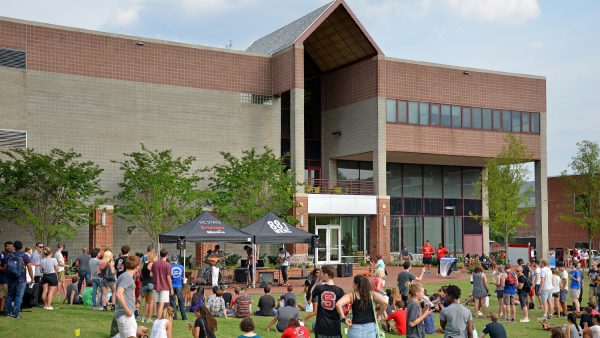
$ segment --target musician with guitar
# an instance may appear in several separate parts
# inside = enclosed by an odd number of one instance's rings
[[[224,252],[220,250],[220,246],[216,244],[214,250],[208,254],[206,261],[210,267],[211,275],[211,286],[219,286],[219,279],[221,266],[223,266],[224,262],[228,257],[224,255]]]
[[[288,280],[288,276],[287,272],[289,265],[289,260],[291,256],[291,254],[285,250],[285,247],[281,247],[277,256],[277,261],[280,265],[280,268],[281,276],[283,279],[283,285],[288,286],[289,286]]]

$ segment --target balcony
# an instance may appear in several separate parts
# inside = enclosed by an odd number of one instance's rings
[[[373,181],[349,180],[316,179],[308,179],[305,188],[305,192],[309,194],[323,194],[346,195],[375,195]]]

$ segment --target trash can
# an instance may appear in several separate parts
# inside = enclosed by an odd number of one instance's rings
[[[352,265],[348,263],[343,263],[345,264],[338,264],[337,267],[337,277],[347,277],[352,276]]]
[[[442,258],[441,258],[439,263],[440,265],[440,274],[443,278],[444,277],[448,276],[451,272],[452,267],[457,258],[452,257],[444,257]]]

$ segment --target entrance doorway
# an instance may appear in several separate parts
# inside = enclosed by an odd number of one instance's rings
[[[316,234],[319,236],[319,243],[316,249],[315,255],[317,259],[317,264],[337,264],[341,263],[341,225],[317,225],[315,229]]]

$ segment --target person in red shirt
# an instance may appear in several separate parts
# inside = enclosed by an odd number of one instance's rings
[[[427,240],[425,245],[422,248],[423,259],[423,263],[425,267],[425,274],[430,274],[430,270],[432,262],[432,257],[434,253],[434,249],[431,245],[429,240]]]
[[[281,336],[281,338],[310,338],[310,333],[308,329],[304,326],[300,325],[299,321],[295,318],[291,318],[288,323],[288,327],[284,330]]]
[[[382,324],[384,330],[400,335],[406,335],[406,323],[407,313],[402,300],[397,300],[394,305],[395,311],[390,314]]]
[[[439,243],[437,250],[436,256],[438,261],[438,276],[440,273],[440,266],[441,258],[445,257],[448,253],[448,252],[447,248],[444,247],[442,243]]]

